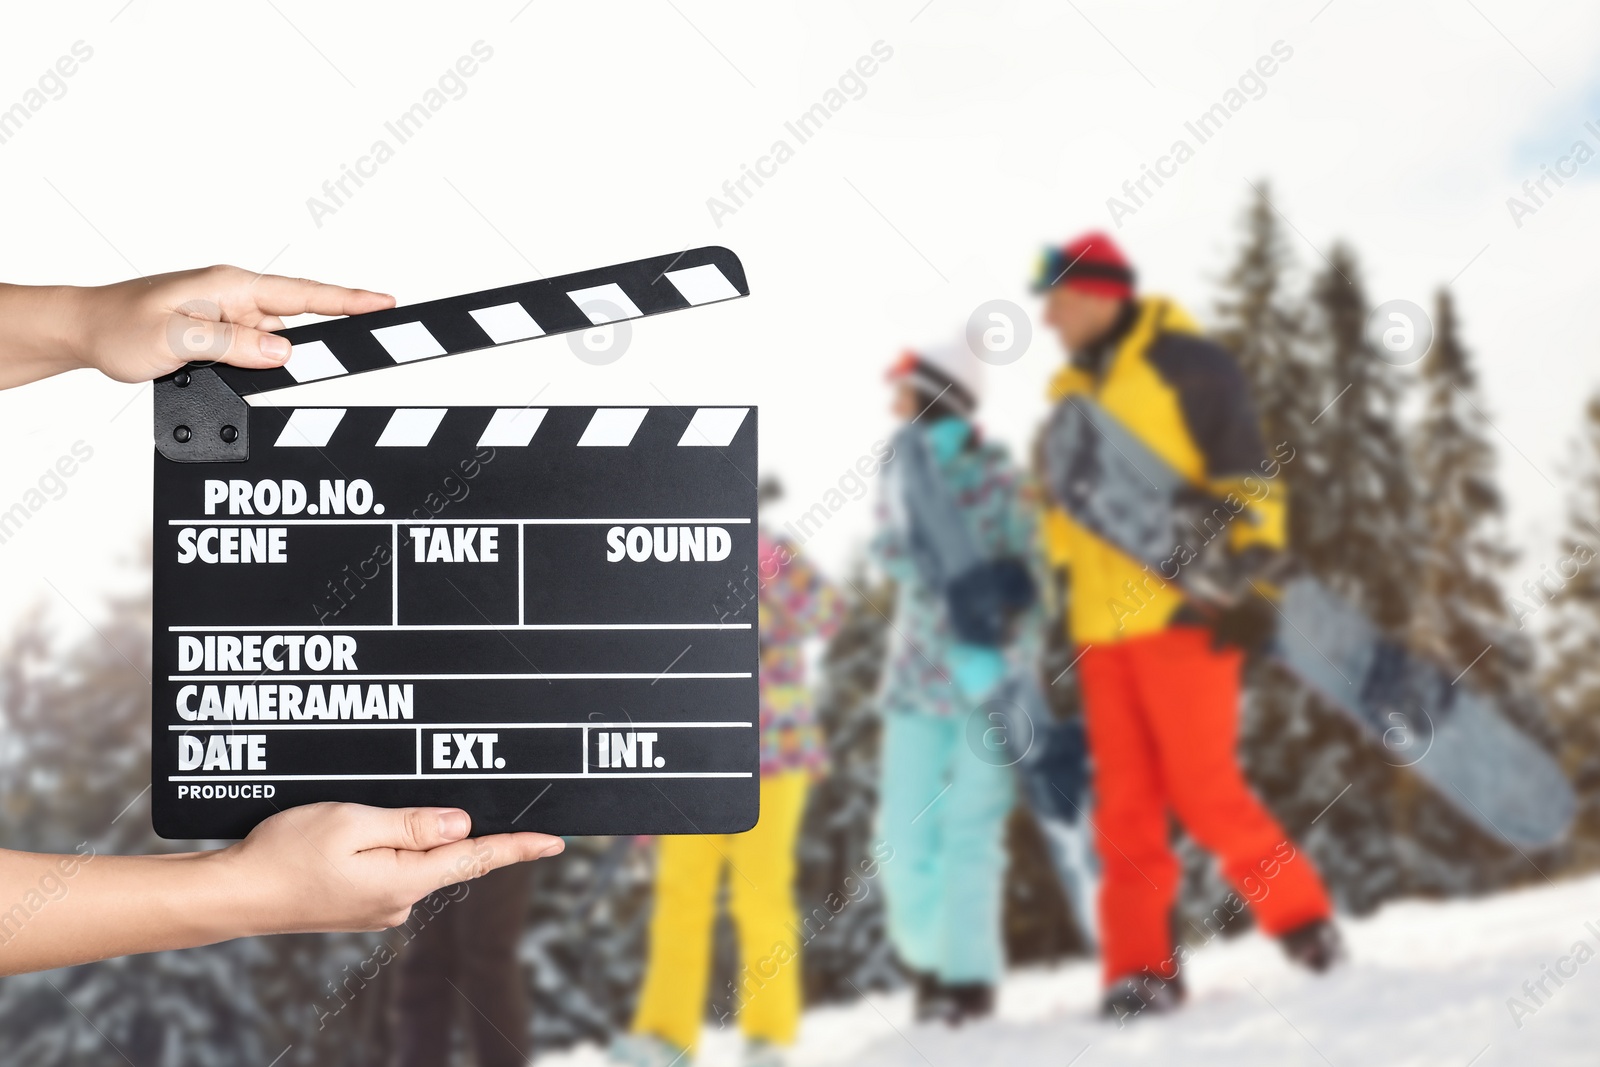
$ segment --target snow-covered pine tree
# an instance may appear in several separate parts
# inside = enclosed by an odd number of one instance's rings
[[[859,877],[859,866],[875,843],[878,796],[880,718],[875,698],[888,642],[888,613],[894,612],[893,586],[871,584],[859,565],[845,587],[849,606],[845,622],[829,643],[815,686],[818,714],[830,752],[831,772],[813,788],[798,847],[799,872],[795,900],[802,915],[810,914],[843,888],[845,877]],[[882,874],[870,881],[867,893],[826,922],[803,948],[803,972],[807,1004],[856,999],[859,991],[896,986],[901,981],[884,930]]]
[[[1508,559],[1495,530],[1500,503],[1469,357],[1460,343],[1453,304],[1441,296],[1433,354],[1421,370],[1427,389],[1421,425],[1409,437],[1401,432],[1400,407],[1410,374],[1382,362],[1364,338],[1368,309],[1355,256],[1337,247],[1313,282],[1309,306],[1302,311],[1285,281],[1295,266],[1264,184],[1245,213],[1245,240],[1218,302],[1219,337],[1235,351],[1255,393],[1268,441],[1289,440],[1297,454],[1281,475],[1289,490],[1290,547],[1311,569],[1398,636],[1420,638],[1441,662],[1464,666],[1493,642],[1495,663],[1480,682],[1502,699],[1514,719],[1538,734],[1540,717],[1528,686],[1529,646],[1516,633],[1494,578]],[[1476,830],[1410,775],[1393,767],[1409,756],[1378,749],[1271,664],[1256,664],[1247,679],[1242,746],[1252,781],[1294,836],[1311,827],[1304,840],[1342,903],[1360,912],[1400,892],[1461,892],[1518,879],[1528,867]],[[1322,808],[1348,786],[1348,790],[1325,815]],[[1190,872],[1190,890],[1203,883]]]
[[[1380,626],[1398,634],[1408,627],[1416,594],[1421,550],[1415,519],[1416,496],[1399,420],[1400,400],[1409,380],[1378,357],[1364,335],[1370,310],[1355,254],[1339,243],[1313,281],[1312,297],[1318,321],[1318,344],[1334,396],[1318,418],[1317,444],[1332,475],[1311,498],[1299,501],[1307,531],[1297,553],[1336,590],[1352,599]]]
[[[1418,567],[1412,479],[1397,416],[1405,380],[1378,358],[1364,336],[1370,307],[1354,252],[1337,244],[1311,282],[1311,358],[1326,382],[1324,405],[1300,431],[1320,475],[1289,503],[1295,518],[1295,553],[1317,575],[1387,629],[1401,633],[1409,622]],[[1292,834],[1304,827],[1302,844],[1316,859],[1337,899],[1347,909],[1362,914],[1403,890],[1402,866],[1393,841],[1398,756],[1384,753],[1338,713],[1303,693],[1289,715],[1297,731],[1292,793],[1278,800]],[[1294,444],[1296,430],[1285,431]]]
[[[1412,434],[1411,450],[1417,482],[1422,530],[1422,571],[1409,637],[1413,647],[1461,668],[1472,662],[1470,683],[1503,698],[1513,696],[1529,667],[1527,641],[1507,634],[1508,625],[1515,627],[1499,580],[1516,555],[1505,545],[1500,527],[1504,503],[1495,479],[1496,455],[1479,395],[1471,357],[1461,340],[1455,304],[1448,290],[1441,289],[1436,297],[1433,345],[1421,364],[1422,412]]]
[[[1542,688],[1549,702],[1553,725],[1559,737],[1562,761],[1578,793],[1579,808],[1570,839],[1569,865],[1582,871],[1600,867],[1600,391],[1587,401],[1579,439],[1567,521],[1555,562],[1514,593],[1525,632],[1538,628],[1550,653],[1542,667]]]
[[[629,1025],[642,983],[647,954],[647,930],[651,912],[655,849],[626,838],[572,838],[558,863],[535,863],[520,951],[532,1009],[532,1045],[536,1056],[586,1041],[604,1044]]]
[[[1296,448],[1297,458],[1282,471],[1292,504],[1301,494],[1295,490],[1315,484],[1323,472],[1315,469],[1320,458],[1314,445],[1315,419],[1327,401],[1325,370],[1314,362],[1308,348],[1307,317],[1302,298],[1292,287],[1300,270],[1270,199],[1270,186],[1265,180],[1255,183],[1256,192],[1243,214],[1243,242],[1231,267],[1223,277],[1215,309],[1214,339],[1233,354],[1250,385],[1268,447],[1287,440]],[[1309,511],[1290,508],[1290,545],[1304,539],[1295,535]]]
[[[1415,609],[1407,637],[1412,647],[1431,656],[1452,671],[1464,670],[1460,683],[1491,695],[1504,713],[1534,736],[1546,740],[1551,734],[1532,681],[1533,652],[1528,633],[1520,632],[1499,580],[1516,555],[1505,544],[1500,526],[1504,502],[1495,479],[1496,454],[1487,417],[1483,413],[1470,353],[1462,342],[1457,312],[1449,291],[1441,288],[1435,301],[1433,344],[1421,364],[1422,412],[1412,434],[1411,450],[1419,501],[1422,559]],[[1536,869],[1505,844],[1483,834],[1438,799],[1405,779],[1401,807],[1410,891],[1427,893],[1460,892],[1538,876]]]

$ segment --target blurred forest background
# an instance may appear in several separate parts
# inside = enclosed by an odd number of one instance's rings
[[[1247,686],[1242,749],[1251,782],[1320,866],[1343,911],[1362,915],[1397,897],[1473,895],[1600,866],[1600,579],[1589,566],[1600,545],[1600,396],[1593,400],[1564,485],[1572,504],[1567,529],[1549,561],[1518,559],[1503,540],[1501,479],[1533,473],[1502,465],[1462,321],[1447,287],[1436,294],[1433,349],[1416,367],[1389,367],[1364,339],[1369,307],[1356,251],[1342,245],[1312,264],[1297,262],[1264,187],[1243,212],[1239,246],[1208,317],[1213,333],[1236,353],[1253,384],[1269,442],[1290,442],[1297,456],[1283,468],[1291,496],[1291,544],[1313,569],[1387,628],[1450,665],[1474,664],[1463,681],[1493,693],[1518,724],[1558,754],[1581,795],[1575,832],[1561,849],[1529,856],[1480,832],[1280,671],[1258,664]],[[381,1064],[386,1057],[393,964],[367,980],[354,971],[389,934],[257,939],[0,980],[0,1044],[5,1062],[35,1065],[162,1064]],[[148,827],[150,607],[148,595],[112,604],[98,638],[63,647],[37,615],[0,642],[0,837],[10,848],[70,852],[85,841],[102,855],[208,847],[156,840]],[[536,1015],[528,1044],[538,1051],[606,1037],[628,1019],[640,979],[652,851],[628,841],[576,840],[559,860],[537,864],[521,950]],[[878,727],[872,701],[888,625],[891,591],[856,573],[849,621],[826,648],[816,686],[835,769],[815,790],[801,840],[800,912],[822,908],[867,855],[873,832]],[[1019,810],[1011,820],[1006,925],[1012,963],[1047,961],[1081,953],[1081,942],[1051,877],[1032,818]],[[902,982],[882,934],[881,889],[871,882],[866,896],[833,914],[806,950],[807,999],[817,1004]],[[1188,845],[1183,910],[1196,926],[1228,892],[1210,862]],[[731,930],[722,922],[715,992],[733,978]],[[1052,688],[1059,716],[1077,713],[1069,678]],[[1043,669],[1053,679],[1071,659],[1059,641]]]

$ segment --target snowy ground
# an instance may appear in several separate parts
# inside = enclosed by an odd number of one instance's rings
[[[1090,964],[1013,972],[1002,986],[998,1019],[958,1031],[911,1024],[909,996],[873,994],[866,1002],[809,1012],[791,1061],[795,1067],[848,1064],[894,1067],[1020,1067],[1044,1064],[1066,1067],[1181,1063],[1189,1067],[1264,1065],[1445,1065],[1457,1067],[1537,1063],[1544,1067],[1600,1063],[1600,1024],[1594,1009],[1600,990],[1600,948],[1600,878],[1588,878],[1474,901],[1400,903],[1344,927],[1353,958],[1342,970],[1319,979],[1289,968],[1274,944],[1254,934],[1206,947],[1191,962],[1191,1002],[1179,1016],[1138,1020],[1121,1029],[1091,1016],[1098,981]],[[736,1065],[739,1043],[733,1034],[707,1030],[698,1064]],[[596,1067],[606,1059],[600,1049],[586,1048],[542,1061],[564,1067]],[[1542,1007],[1524,993],[1522,986],[1559,968],[1573,974],[1560,985],[1548,978]],[[1516,1024],[1506,1002],[1514,995],[1536,1010]],[[1587,946],[1581,965],[1572,954],[1580,942]]]

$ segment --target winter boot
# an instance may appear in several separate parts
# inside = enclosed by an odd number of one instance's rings
[[[609,1050],[609,1061],[622,1067],[687,1067],[690,1060],[687,1052],[656,1036],[647,1034],[627,1034],[615,1038]]]
[[[784,1067],[786,1060],[783,1050],[780,1046],[772,1042],[760,1039],[750,1039],[745,1044],[740,1067]]]
[[[1142,1013],[1163,1014],[1176,1010],[1186,998],[1186,992],[1183,983],[1177,976],[1164,980],[1148,968],[1112,984],[1105,992],[1101,1009],[1101,1016],[1117,1020],[1119,1027]]]
[[[995,986],[985,983],[960,983],[943,987],[953,1009],[952,1016],[948,1021],[953,1025],[985,1018],[993,1014],[995,1006]]]
[[[914,981],[914,1020],[918,1022],[942,1021],[951,1022],[956,1011],[948,988],[933,973],[917,971],[912,973]]]
[[[1329,919],[1319,919],[1303,925],[1282,935],[1279,940],[1284,951],[1291,961],[1316,973],[1323,973],[1344,960],[1346,955],[1342,938],[1336,926]]]

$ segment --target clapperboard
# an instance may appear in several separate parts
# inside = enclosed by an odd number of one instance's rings
[[[457,297],[287,329],[294,351],[284,368],[256,371],[199,363],[155,383],[153,806],[155,830],[166,838],[238,838],[276,811],[319,800],[464,806],[479,833],[523,829],[560,834],[723,833],[749,829],[758,813],[756,536],[757,413],[755,407],[279,408],[246,405],[244,395],[747,296],[744,269],[730,250],[708,247]]]

